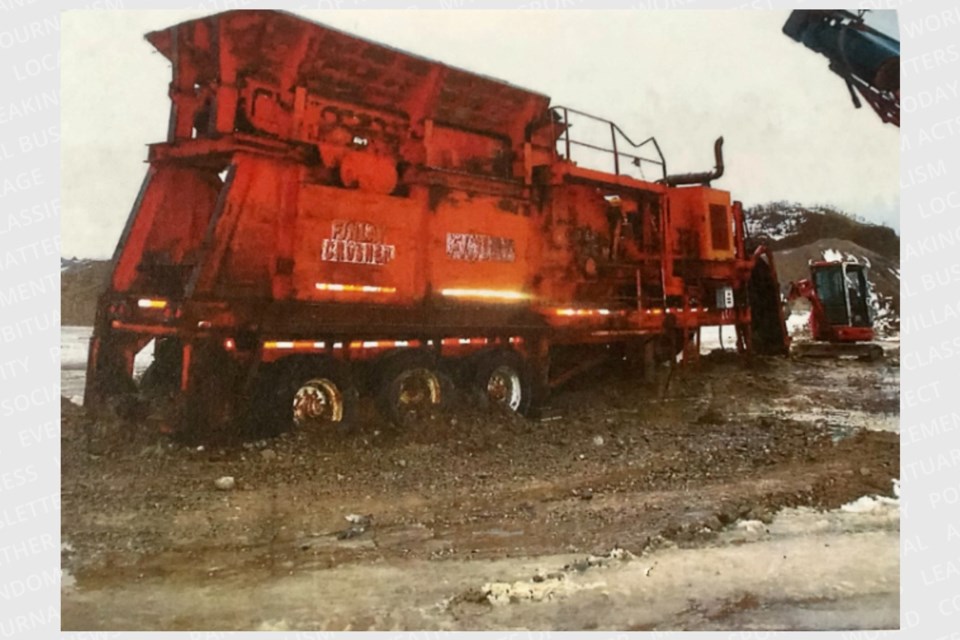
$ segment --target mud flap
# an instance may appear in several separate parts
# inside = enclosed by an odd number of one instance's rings
[[[753,353],[761,355],[789,355],[789,338],[787,334],[781,301],[780,288],[771,251],[762,245],[754,254],[754,264],[748,286],[748,293],[751,311],[751,338],[749,342]]]

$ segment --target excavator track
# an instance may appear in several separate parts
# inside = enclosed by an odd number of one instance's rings
[[[834,358],[851,357],[867,361],[876,361],[884,358],[884,350],[880,345],[872,343],[838,343],[816,342],[794,342],[791,347],[791,356],[807,358]]]

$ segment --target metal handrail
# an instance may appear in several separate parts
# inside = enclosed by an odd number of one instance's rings
[[[614,122],[597,116],[564,106],[560,105],[551,108],[551,112],[562,114],[562,122],[564,127],[563,139],[565,147],[565,159],[571,160],[571,146],[579,146],[613,154],[615,175],[620,176],[620,156],[631,159],[634,165],[642,169],[641,163],[646,162],[660,167],[664,180],[667,175],[666,161],[655,137],[651,136],[637,144]],[[611,142],[611,148],[602,147],[570,138],[570,126],[569,117],[570,113],[592,120],[608,124],[610,128]],[[651,143],[655,149],[659,160],[622,151],[618,149],[617,140],[618,134],[632,149],[639,149]]]

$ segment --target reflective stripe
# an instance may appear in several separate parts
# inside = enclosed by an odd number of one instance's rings
[[[440,291],[443,296],[452,297],[480,298],[481,299],[518,300],[529,299],[529,295],[519,291],[480,289],[444,289]]]
[[[344,292],[379,293],[396,293],[396,287],[334,283],[315,283],[316,289],[321,291]]]
[[[587,316],[602,315],[604,316],[623,313],[621,310],[616,312],[603,308],[592,309],[574,308],[559,308],[554,310],[554,314],[561,316]]]

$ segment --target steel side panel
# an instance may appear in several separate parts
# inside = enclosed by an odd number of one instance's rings
[[[298,300],[313,302],[346,302],[376,304],[410,304],[424,296],[425,282],[417,257],[425,248],[425,237],[423,204],[415,200],[318,185],[303,185],[300,191],[299,206],[293,243],[293,289],[291,295]],[[343,292],[318,290],[317,283],[325,284],[379,287],[384,292]]]
[[[301,167],[294,163],[282,162],[250,155],[243,155],[235,159],[236,173],[227,196],[227,209],[239,212],[235,217],[228,215],[223,217],[224,226],[217,229],[217,242],[223,249],[217,269],[217,291],[229,296],[242,295],[269,298],[273,293],[272,282],[283,224],[289,224],[290,213],[296,209],[297,201],[295,188],[299,182]]]
[[[507,205],[522,210],[523,201],[480,196],[471,197],[463,192],[454,192],[437,205],[436,212],[430,215],[429,269],[428,275],[433,291],[441,292],[445,289],[477,289],[530,293],[529,284],[532,268],[533,221],[530,217],[504,210]]]
[[[205,226],[211,215],[218,192],[215,173],[208,171],[200,171],[192,168],[165,164],[150,169],[141,194],[135,203],[127,229],[121,239],[116,252],[116,264],[112,280],[112,288],[118,292],[144,287],[137,284],[142,278],[137,268],[145,259],[160,260],[166,264],[178,265],[196,257]]]

